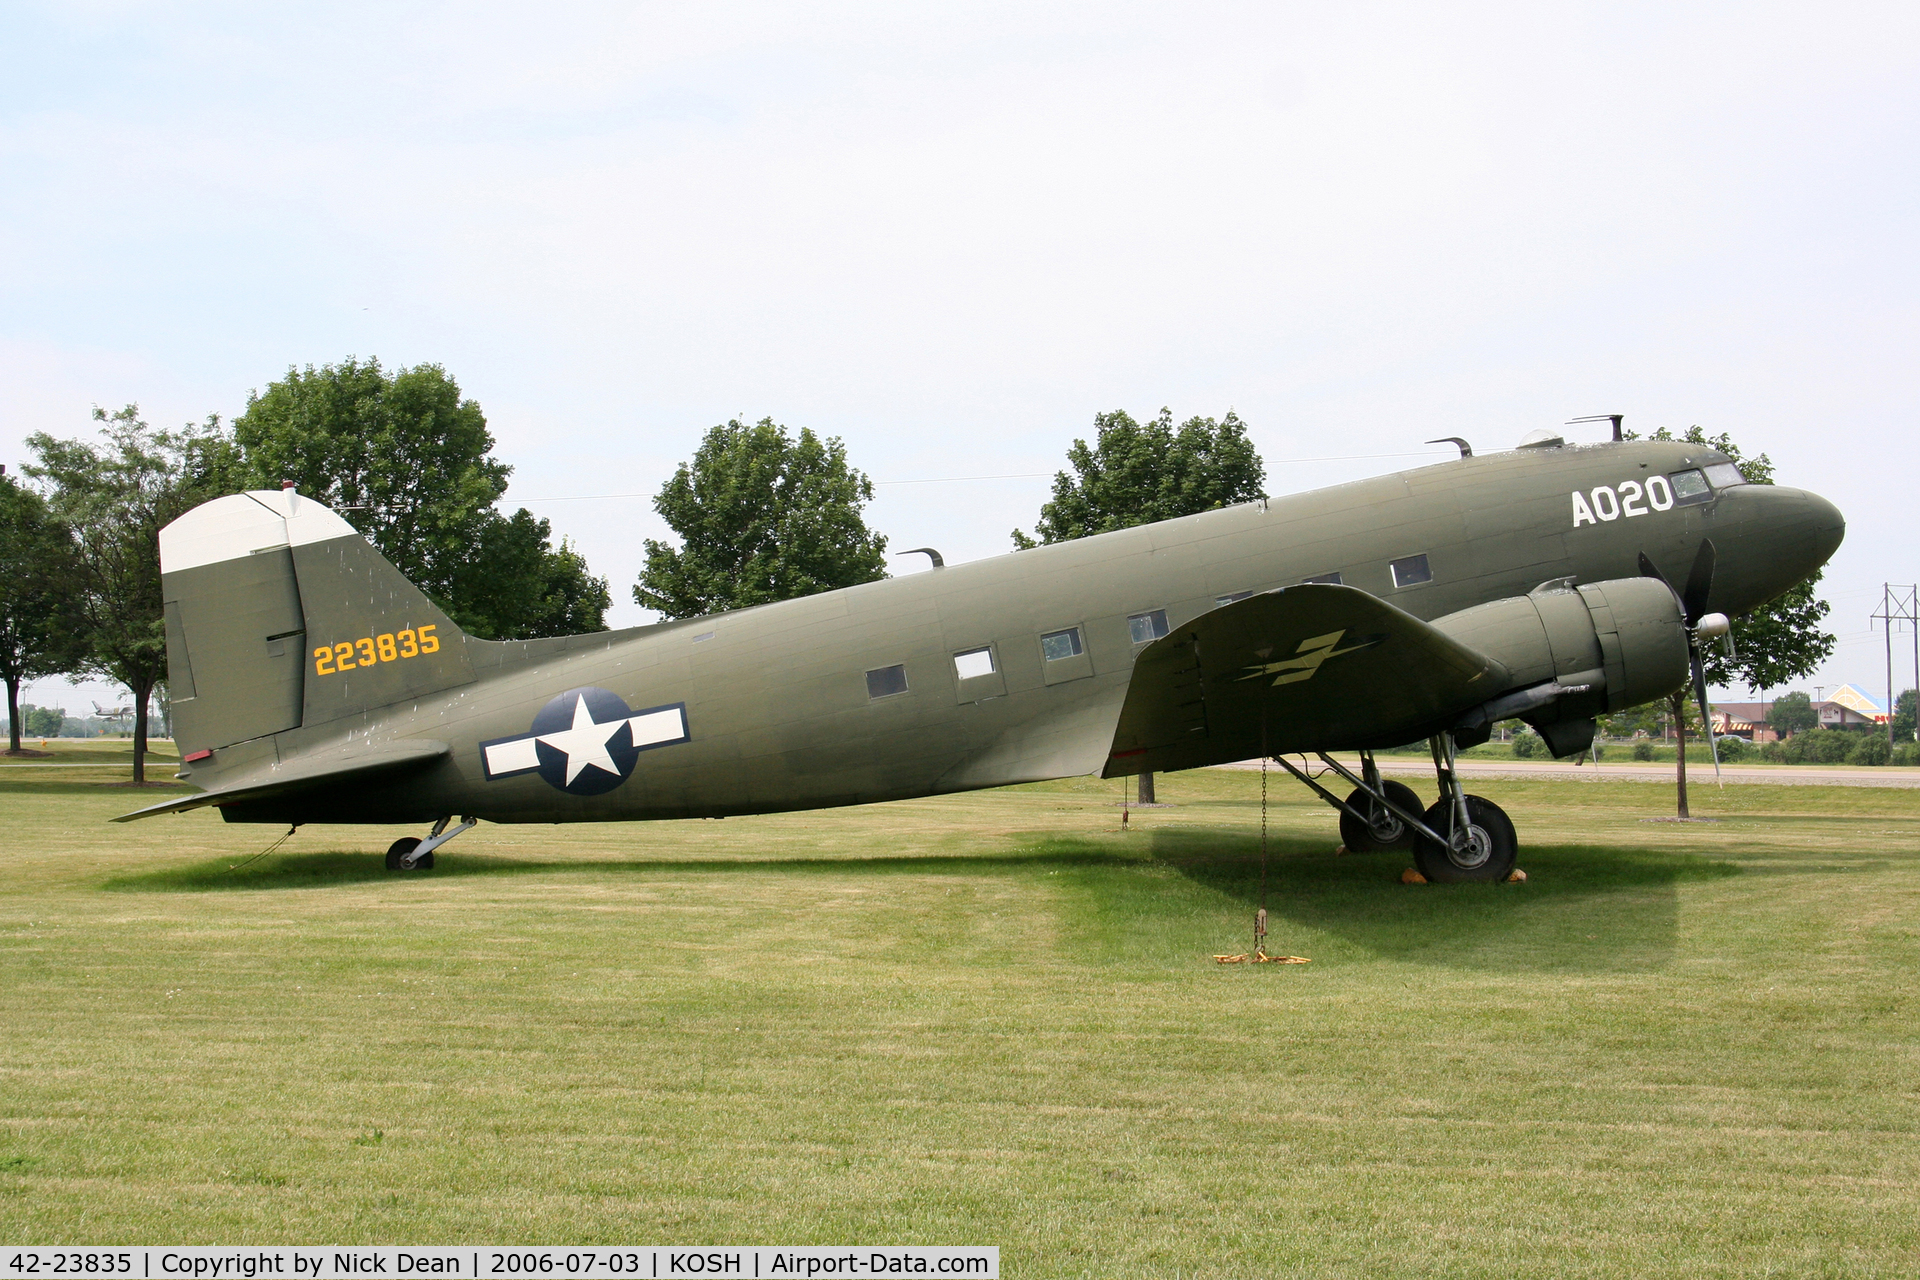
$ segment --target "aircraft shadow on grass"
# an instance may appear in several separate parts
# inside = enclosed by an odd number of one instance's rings
[[[382,882],[400,889],[474,877],[584,875],[614,876],[851,875],[1058,876],[1045,884],[1068,892],[1069,927],[1090,954],[1183,964],[1200,951],[1246,948],[1245,926],[1263,897],[1258,837],[1243,831],[1188,827],[1144,832],[1125,841],[1039,833],[1016,837],[1013,847],[991,854],[876,857],[748,856],[731,858],[567,859],[469,854],[447,858],[431,871],[397,879],[379,854],[339,851],[230,857],[114,877],[102,889],[137,892],[301,891]],[[1734,864],[1674,851],[1548,844],[1524,850],[1527,884],[1406,886],[1397,877],[1410,860],[1404,853],[1333,856],[1323,842],[1281,836],[1270,842],[1264,889],[1274,951],[1288,950],[1307,937],[1361,955],[1472,969],[1612,971],[1661,967],[1671,957],[1677,937],[1679,886],[1740,874]]]
[[[1263,876],[1257,836],[1189,828],[1157,830],[1152,836],[1154,861],[1250,917],[1263,898],[1268,909],[1273,951],[1285,950],[1287,935],[1330,936],[1375,956],[1462,967],[1613,970],[1658,967],[1670,959],[1677,939],[1680,885],[1740,875],[1735,864],[1673,851],[1578,845],[1523,846],[1519,862],[1530,878],[1522,884],[1404,885],[1398,877],[1413,861],[1406,852],[1333,855],[1325,842],[1272,839]]]
[[[762,857],[659,859],[545,859],[490,855],[450,856],[430,870],[399,875],[385,868],[383,855],[333,850],[300,854],[238,855],[113,877],[101,883],[104,890],[138,892],[201,892],[323,889],[361,883],[424,884],[449,878],[584,874],[668,873],[678,875],[766,874],[879,875],[898,873],[987,875],[1032,868],[1049,870],[1124,866],[1109,849],[1092,846],[1058,853],[1050,849],[1025,849],[990,855],[938,855],[883,857]]]

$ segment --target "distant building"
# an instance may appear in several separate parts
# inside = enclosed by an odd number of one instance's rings
[[[1849,725],[1886,724],[1888,719],[1886,704],[1848,683],[1840,687],[1827,702],[1815,704],[1820,713],[1821,727],[1843,727]]]
[[[1811,704],[1821,728],[1864,728],[1888,723],[1885,702],[1875,698],[1849,683],[1838,688],[1831,698]],[[1780,736],[1768,722],[1773,703],[1769,702],[1713,703],[1713,723],[1715,735],[1744,737],[1757,744],[1778,740]]]
[[[1777,740],[1780,736],[1766,720],[1771,703],[1712,703],[1713,714],[1712,719],[1715,736],[1738,736],[1758,744]]]

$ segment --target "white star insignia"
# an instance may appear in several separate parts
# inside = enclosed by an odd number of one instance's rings
[[[620,772],[607,750],[607,744],[627,723],[627,717],[620,717],[608,722],[595,722],[584,696],[578,696],[575,702],[571,727],[558,732],[538,735],[536,740],[561,751],[568,757],[564,785],[570,785],[588,767],[598,768],[611,775],[619,776]]]

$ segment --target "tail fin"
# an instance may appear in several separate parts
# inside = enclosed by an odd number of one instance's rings
[[[472,681],[466,636],[334,511],[288,490],[233,494],[201,505],[160,530],[160,549],[173,725],[183,756],[296,728],[319,725]]]

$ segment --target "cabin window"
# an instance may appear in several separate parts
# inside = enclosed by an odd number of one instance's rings
[[[1341,585],[1343,581],[1341,573],[1337,571],[1313,576],[1302,579],[1302,584],[1318,584]]]
[[[1084,649],[1079,627],[1074,627],[1041,635],[1040,640],[1044,658],[1049,661],[1058,661],[1081,655]]]
[[[1708,466],[1704,470],[1705,477],[1716,490],[1749,483],[1733,463],[1722,463]]]
[[[996,668],[991,647],[983,647],[954,654],[954,665],[958,679],[965,680],[993,674]]]
[[[695,635],[691,639],[691,643],[699,643],[713,639],[715,632],[709,631]]]
[[[908,683],[904,665],[898,664],[865,672],[869,699],[878,699],[908,692]]]
[[[1243,591],[1217,597],[1215,603],[1217,607],[1222,607],[1250,597],[1255,593],[1251,591]]]
[[[1391,561],[1390,566],[1393,583],[1397,589],[1429,582],[1433,579],[1426,553]]]
[[[1142,644],[1161,638],[1168,634],[1169,628],[1165,610],[1153,610],[1128,617],[1131,640],[1133,644]]]
[[[1671,474],[1669,478],[1675,505],[1689,505],[1709,501],[1712,495],[1706,480],[1700,470],[1687,470]]]

